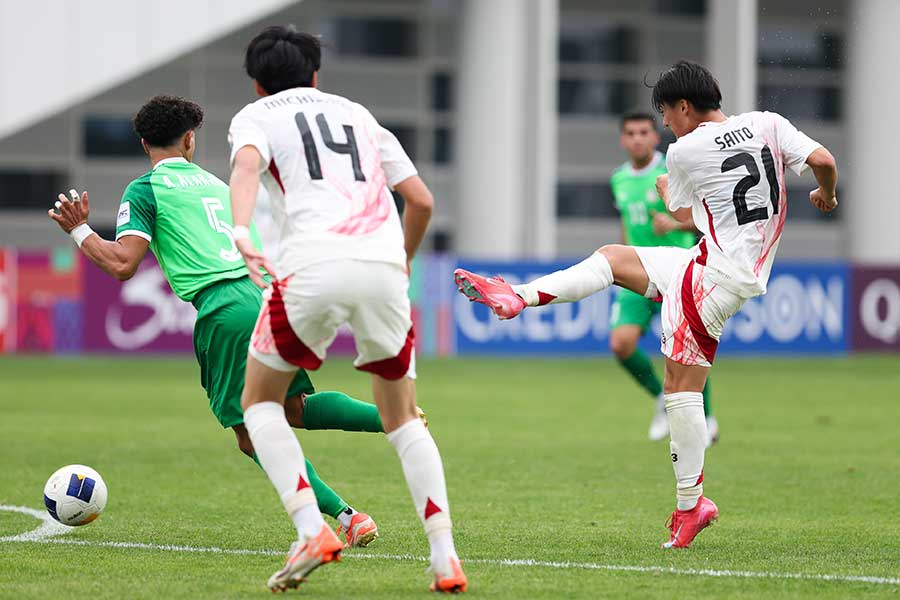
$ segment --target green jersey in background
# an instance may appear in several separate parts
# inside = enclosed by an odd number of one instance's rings
[[[625,243],[634,246],[673,246],[689,248],[697,242],[693,232],[673,230],[661,236],[655,234],[652,227],[652,219],[655,212],[666,213],[667,209],[662,199],[658,195],[655,187],[656,177],[666,173],[665,156],[659,152],[655,152],[649,164],[640,170],[635,170],[629,160],[613,173],[610,181],[617,208],[621,216],[625,237]]]
[[[223,280],[243,278],[248,275],[245,264],[234,243],[229,187],[213,174],[182,158],[169,158],[158,162],[152,170],[131,182],[124,192],[117,218],[116,239],[129,235],[136,235],[147,240],[175,294],[184,301],[190,302],[199,291]],[[251,237],[255,246],[262,247],[256,229],[252,224]]]

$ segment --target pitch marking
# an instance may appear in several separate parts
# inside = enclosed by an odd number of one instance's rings
[[[682,568],[654,566],[624,565],[572,562],[544,561],[528,559],[465,559],[464,563],[516,567],[530,567],[572,570],[584,570],[644,573],[731,578],[796,580],[862,583],[881,585],[900,585],[900,577],[888,577],[853,575],[790,573],[773,572]],[[43,522],[35,529],[18,535],[0,537],[0,542],[23,542],[176,552],[236,555],[282,556],[284,551],[261,549],[257,550],[130,542],[99,542],[58,537],[75,529],[58,523],[44,511],[18,506],[0,505],[0,511],[15,512],[31,515]],[[385,560],[427,562],[428,558],[404,554],[381,554],[354,552],[343,556],[350,558]]]

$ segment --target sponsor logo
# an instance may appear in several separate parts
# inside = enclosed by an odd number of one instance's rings
[[[863,330],[870,336],[887,344],[894,344],[900,341],[900,284],[896,281],[886,278],[879,278],[870,282],[864,289],[861,295],[859,305],[859,317]]]
[[[124,201],[120,206],[117,215],[117,228],[130,222],[130,201]]]

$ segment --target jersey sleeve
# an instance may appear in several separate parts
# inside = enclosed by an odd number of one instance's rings
[[[776,137],[785,165],[799,175],[803,174],[808,167],[806,161],[810,154],[823,145],[813,140],[794,126],[789,120],[777,113],[767,113],[773,118]]]
[[[149,178],[145,178],[131,182],[123,194],[117,214],[116,231],[116,240],[129,236],[137,236],[151,242],[154,234],[157,206]]]
[[[268,137],[259,121],[253,117],[252,110],[253,105],[249,105],[234,116],[229,127],[228,138],[231,148],[229,163],[233,166],[235,157],[238,151],[245,146],[252,146],[256,148],[262,157],[260,168],[261,172],[270,163],[271,159]]]
[[[671,211],[681,208],[691,208],[693,204],[693,189],[689,179],[683,168],[679,163],[674,147],[670,147],[669,151],[666,156],[666,169],[668,173],[668,182],[669,198],[668,209]]]
[[[392,132],[378,124],[378,139],[381,161],[388,185],[392,190],[398,184],[412,176],[417,175],[417,170],[400,143]]]

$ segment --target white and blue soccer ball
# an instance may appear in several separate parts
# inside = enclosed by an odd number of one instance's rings
[[[44,488],[44,503],[49,514],[56,520],[66,525],[73,526],[85,525],[96,519],[105,508],[107,501],[107,487],[101,476],[93,468],[76,464],[62,467],[51,475]]]

